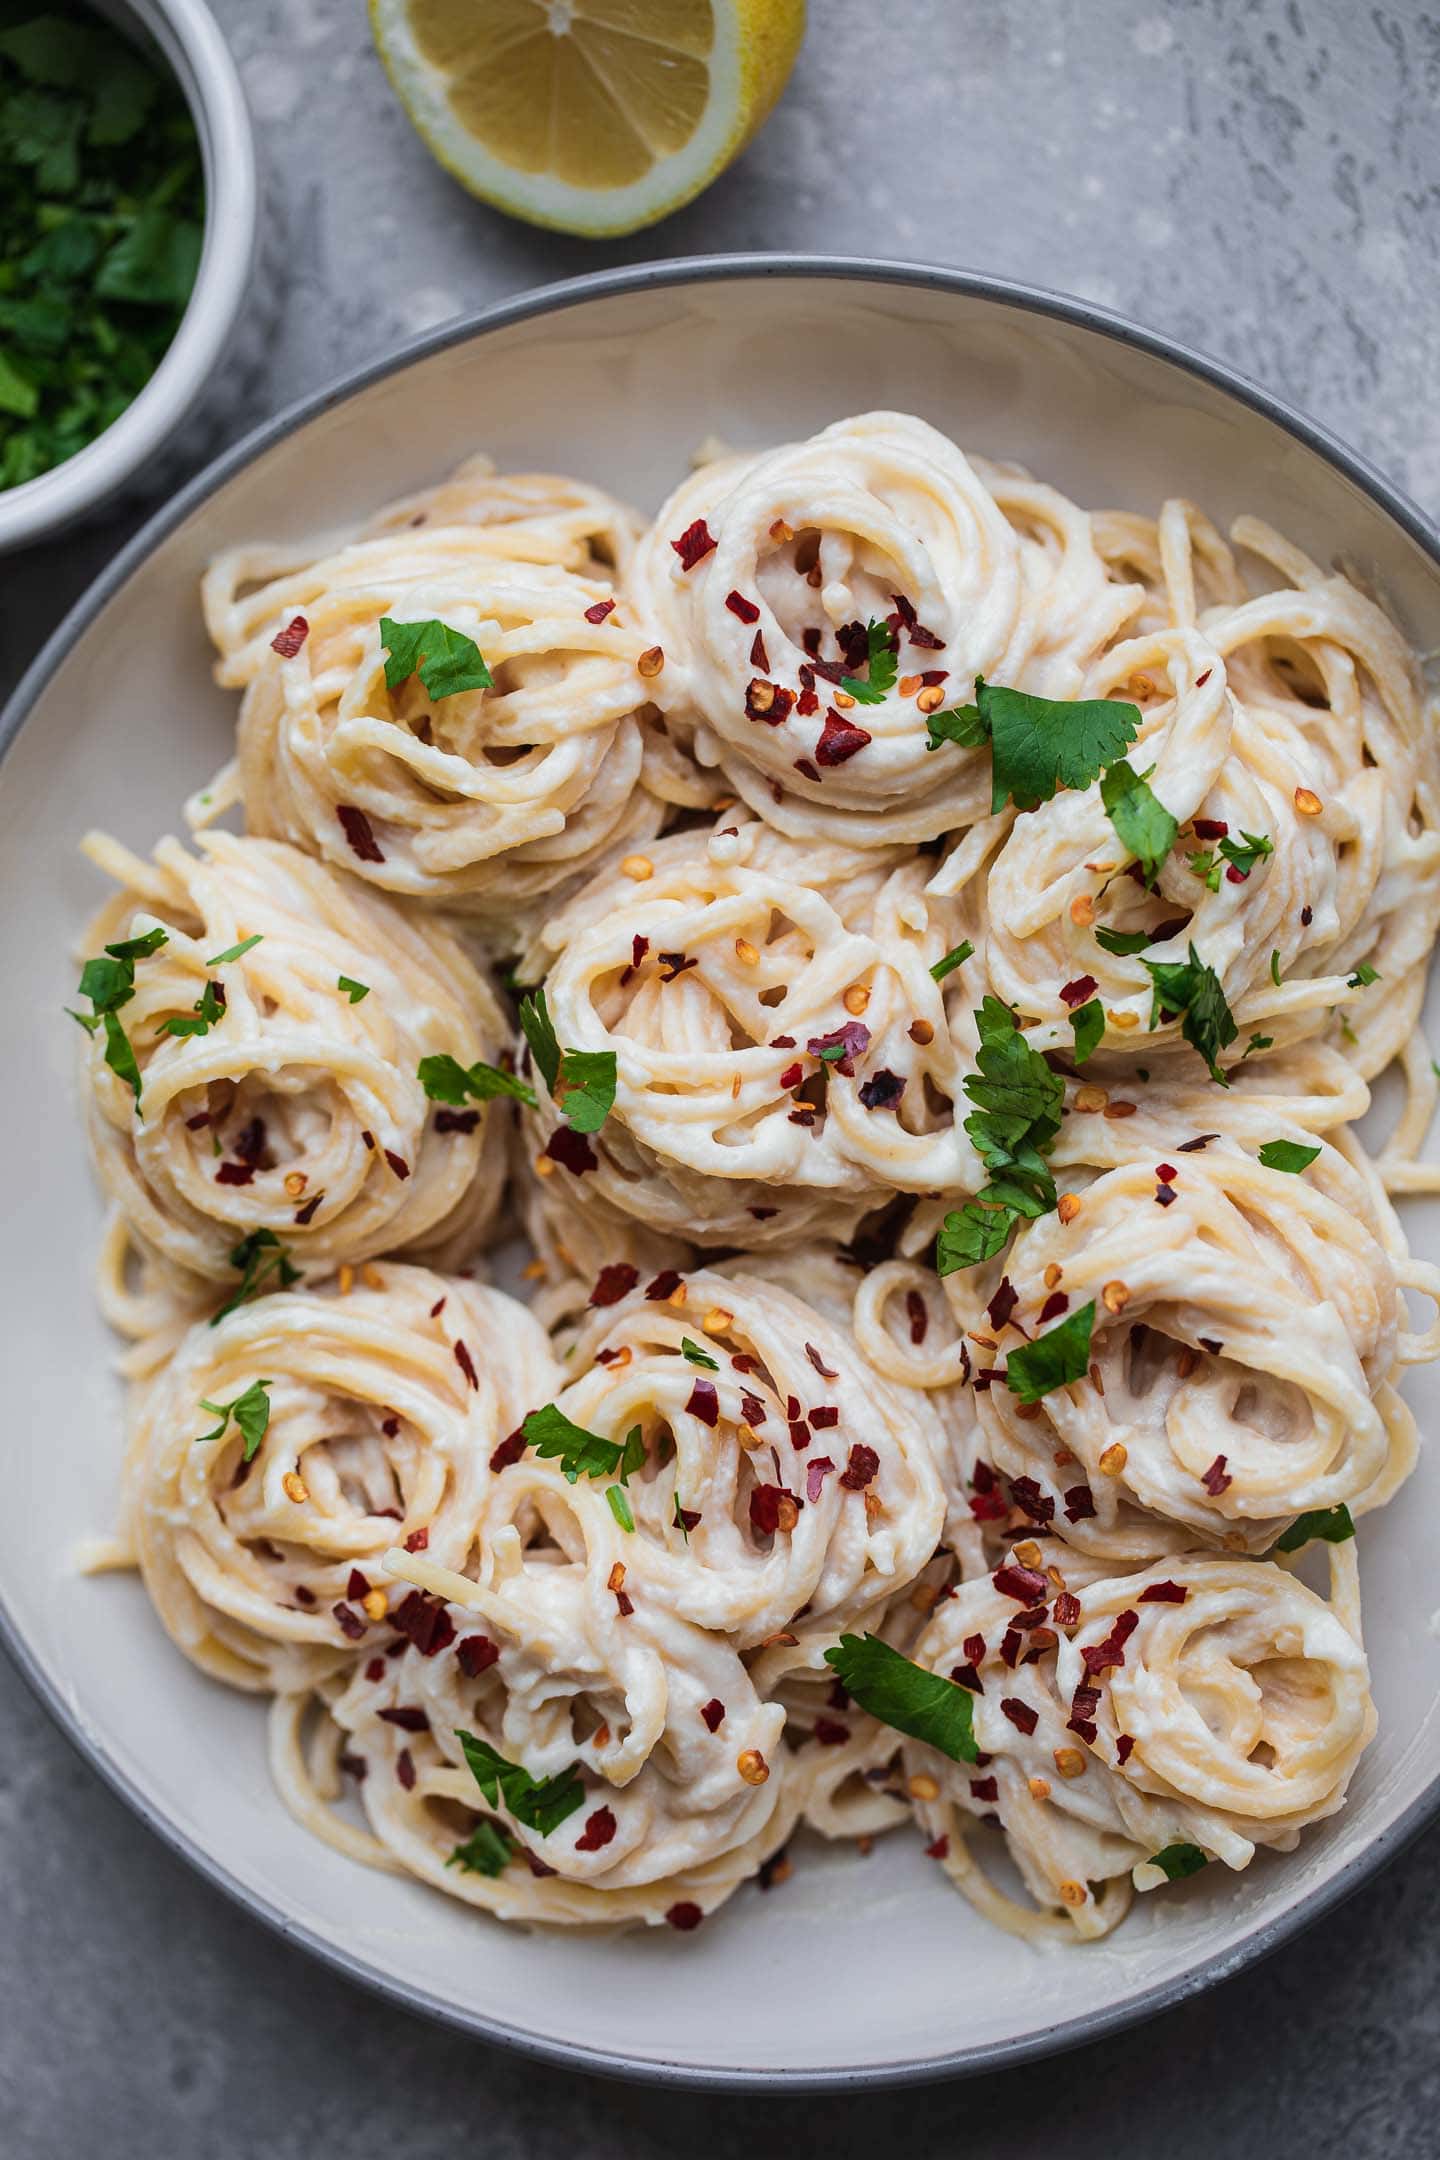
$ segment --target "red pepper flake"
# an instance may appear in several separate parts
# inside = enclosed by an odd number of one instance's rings
[[[404,1542],[404,1550],[411,1553],[428,1550],[428,1528],[421,1527],[408,1535]]]
[[[1201,1337],[1197,1337],[1200,1347],[1214,1355],[1222,1354],[1223,1344],[1217,1339]]]
[[[429,1731],[429,1721],[425,1711],[417,1707],[401,1706],[390,1708],[382,1708],[377,1713],[378,1718],[402,1730],[416,1734]]]
[[[581,1835],[576,1839],[575,1850],[588,1852],[601,1850],[613,1840],[618,1826],[614,1812],[607,1806],[602,1806],[588,1815]]]
[[[1054,1516],[1055,1504],[1052,1498],[1043,1494],[1033,1478],[1023,1477],[1011,1481],[1011,1493],[1014,1501],[1032,1522],[1042,1525],[1048,1523]]]
[[[1081,1607],[1079,1599],[1073,1592],[1065,1591],[1056,1597],[1052,1610],[1052,1618],[1057,1626],[1072,1627],[1079,1623],[1081,1615]]]
[[[702,1519],[702,1512],[697,1510],[690,1510],[677,1506],[676,1511],[676,1519],[678,1524],[687,1535],[695,1529]]]
[[[708,1730],[713,1734],[718,1730],[726,1715],[725,1705],[719,1698],[713,1698],[701,1706],[700,1714]]]
[[[422,1656],[431,1657],[455,1641],[456,1629],[442,1602],[418,1590],[412,1590],[389,1616],[390,1622]]]
[[[1039,1315],[1039,1324],[1043,1325],[1067,1311],[1069,1304],[1069,1298],[1067,1293],[1058,1290],[1051,1293],[1042,1306]]]
[[[1300,918],[1302,926],[1309,927],[1313,921],[1313,908],[1307,905],[1302,908]]]
[[[1213,671],[1208,668],[1196,677],[1196,688],[1202,687],[1208,682]]]
[[[479,1122],[480,1112],[474,1108],[460,1110],[441,1108],[435,1113],[434,1126],[436,1132],[470,1134],[474,1132]]]
[[[1065,1515],[1068,1521],[1073,1522],[1093,1518],[1096,1514],[1093,1491],[1087,1483],[1082,1483],[1065,1491],[1063,1495]]]
[[[507,1437],[495,1450],[489,1460],[489,1470],[497,1473],[517,1462],[525,1452],[527,1444],[523,1431],[517,1430]]]
[[[692,1901],[677,1901],[665,1912],[665,1919],[670,1926],[681,1932],[688,1932],[698,1928],[705,1916],[702,1909]]]
[[[397,1179],[401,1181],[407,1180],[410,1175],[410,1168],[407,1162],[396,1152],[388,1148],[383,1151],[386,1162]]]
[[[1018,1302],[1018,1294],[1006,1275],[995,1292],[986,1309],[991,1326],[998,1331],[1006,1326]]]
[[[414,1764],[409,1749],[401,1748],[396,1760],[396,1775],[403,1789],[412,1791],[416,1782],[416,1774]]]
[[[757,630],[750,649],[749,660],[751,665],[761,670],[763,674],[768,674],[769,662],[762,631]]]
[[[749,1391],[741,1391],[741,1412],[743,1421],[753,1427],[765,1423],[768,1413],[764,1400]]]
[[[863,1055],[870,1045],[871,1037],[869,1028],[861,1022],[853,1020],[827,1034],[808,1039],[806,1049],[810,1055],[832,1065],[836,1071],[848,1077],[853,1076],[853,1059]]]
[[[993,1803],[997,1802],[999,1797],[997,1780],[993,1775],[982,1779],[973,1779],[969,1781],[969,1790],[972,1798],[982,1802]]]
[[[638,1283],[639,1273],[635,1266],[624,1262],[608,1264],[602,1267],[590,1294],[588,1303],[592,1307],[608,1307],[617,1303],[632,1291]]]
[[[801,1505],[795,1495],[781,1485],[757,1485],[752,1488],[749,1503],[749,1519],[754,1530],[761,1535],[773,1535],[780,1529],[782,1512],[788,1516]]]
[[[460,1638],[456,1645],[456,1656],[462,1670],[470,1679],[477,1679],[498,1661],[500,1654],[500,1645],[484,1634],[472,1634]]]
[[[454,1356],[469,1386],[478,1392],[478,1376],[470,1353],[464,1341],[458,1339],[452,1346]]]
[[[999,1706],[1003,1715],[1023,1734],[1028,1736],[1036,1730],[1038,1719],[1036,1711],[1018,1698],[1002,1698]]]
[[[1122,1766],[1126,1763],[1135,1745],[1133,1736],[1126,1734],[1119,1734],[1116,1740],[1117,1763]]]
[[[1154,1196],[1156,1203],[1164,1208],[1174,1203],[1177,1196],[1175,1189],[1171,1184],[1162,1182],[1157,1184]]]
[[[686,1406],[687,1410],[705,1424],[713,1428],[717,1425],[719,1412],[717,1391],[714,1383],[707,1379],[696,1377]]]
[[[196,1130],[208,1127],[211,1123],[211,1114],[207,1111],[203,1111],[185,1119],[187,1129]]]
[[[813,687],[804,687],[800,692],[795,705],[796,715],[802,717],[812,717],[819,709],[819,698]]]
[[[804,1452],[808,1447],[812,1436],[808,1423],[802,1418],[788,1420],[790,1444],[795,1452]]]
[[[949,1850],[949,1841],[948,1836],[942,1834],[925,1848],[925,1856],[942,1862],[947,1858]]]
[[[839,1421],[839,1408],[833,1405],[816,1405],[808,1413],[810,1425],[816,1430],[827,1429],[837,1426]]]
[[[804,1345],[806,1356],[817,1374],[826,1379],[834,1379],[838,1377],[838,1371],[826,1365],[815,1345],[807,1340]]]
[[[1139,1602],[1160,1602],[1178,1604],[1185,1602],[1188,1596],[1187,1587],[1172,1580],[1167,1579],[1150,1584],[1142,1593]]]
[[[783,1091],[790,1091],[799,1085],[803,1077],[803,1067],[798,1060],[783,1068],[779,1083]]]
[[[905,1091],[906,1079],[885,1068],[881,1068],[861,1084],[857,1092],[860,1104],[868,1110],[895,1109]]]
[[[385,1670],[385,1662],[383,1658],[378,1656],[370,1658],[364,1669],[364,1676],[367,1682],[375,1684],[384,1678]]]
[[[1067,1007],[1073,1008],[1084,1003],[1093,996],[1098,986],[1095,978],[1088,973],[1068,982],[1061,987],[1059,995]]]
[[[433,1319],[440,1315],[448,1301],[448,1296],[442,1295],[432,1306],[429,1310],[429,1317]]]
[[[1193,830],[1197,838],[1208,840],[1217,840],[1228,836],[1229,828],[1227,821],[1196,817],[1193,821]]]
[[[974,1693],[983,1694],[985,1691],[975,1664],[973,1662],[952,1667],[949,1678],[955,1683]]]
[[[1124,1646],[1139,1623],[1139,1614],[1132,1610],[1125,1610],[1117,1616],[1109,1635],[1099,1644],[1082,1647],[1081,1656],[1087,1675],[1094,1677],[1113,1667],[1124,1666]]]
[[[845,672],[843,663],[825,661],[817,657],[812,657],[811,664],[812,679],[817,676],[838,687],[843,683]]]
[[[1173,1183],[1178,1175],[1176,1168],[1168,1163],[1162,1163],[1155,1168],[1155,1177],[1163,1183]]]
[[[351,1640],[359,1640],[366,1633],[366,1623],[348,1604],[341,1602],[332,1606],[332,1614],[344,1634]]]
[[[615,608],[616,600],[612,597],[602,600],[585,609],[584,618],[592,624],[600,624]]]
[[[280,630],[271,641],[271,648],[284,659],[292,658],[299,652],[309,634],[308,618],[301,614],[296,614],[285,627]]]
[[[988,1493],[996,1489],[998,1482],[998,1475],[994,1468],[983,1458],[977,1458],[970,1481],[977,1492]]]
[[[364,811],[352,805],[337,805],[336,814],[348,844],[359,860],[382,864],[386,859],[376,840],[371,822]]]
[[[1000,1595],[1010,1598],[1024,1606],[1033,1606],[1037,1600],[1045,1598],[1048,1588],[1047,1576],[1039,1570],[1023,1566],[1014,1561],[1003,1564],[991,1577],[993,1586]]]
[[[346,1598],[357,1603],[368,1594],[371,1586],[367,1578],[358,1568],[352,1567],[347,1581]]]
[[[544,1879],[554,1877],[558,1871],[553,1867],[541,1860],[527,1848],[523,1848],[523,1857],[534,1879]]]
[[[1092,1685],[1082,1684],[1074,1692],[1071,1715],[1067,1723],[1067,1729],[1074,1731],[1089,1744],[1093,1744],[1097,1736],[1097,1728],[1092,1716],[1100,1701],[1100,1690]]]
[[[920,680],[922,687],[935,687],[941,685],[948,679],[949,673],[947,669],[932,668],[921,672]]]
[[[222,1161],[218,1167],[216,1174],[217,1184],[228,1186],[248,1186],[254,1180],[255,1168],[253,1164]]]
[[[1232,1479],[1226,1470],[1227,1456],[1222,1453],[1216,1456],[1201,1478],[1201,1482],[1208,1494],[1217,1498],[1230,1486]]]
[[[827,709],[824,725],[815,749],[815,761],[822,767],[832,768],[846,762],[872,741],[870,733],[847,720],[832,707]]]
[[[649,939],[637,933],[632,940],[632,969],[639,969],[649,949]]]
[[[924,1342],[928,1329],[928,1310],[922,1293],[912,1288],[906,1292],[905,1303],[909,1327],[909,1338],[912,1345],[918,1346]]]
[[[382,1433],[387,1437],[393,1438],[398,1435],[400,1428],[400,1421],[398,1417],[390,1416],[382,1421]]]
[[[561,1125],[552,1132],[543,1151],[546,1156],[578,1177],[598,1168],[598,1160],[587,1136],[574,1130],[567,1125]]]
[[[1180,1144],[1177,1151],[1184,1153],[1199,1152],[1206,1148],[1210,1142],[1220,1137],[1217,1133],[1206,1133]]]
[[[647,1300],[658,1302],[668,1300],[681,1283],[682,1277],[678,1271],[672,1269],[663,1271],[656,1275],[647,1286],[644,1294]]]
[[[821,777],[815,766],[809,759],[802,758],[794,761],[794,769],[801,773],[803,777],[813,782],[818,783]]]
[[[1008,1504],[998,1491],[973,1495],[968,1503],[973,1517],[978,1521],[1001,1521],[1009,1514]]]
[[[668,984],[688,970],[698,966],[698,959],[687,955],[681,951],[658,953],[657,960],[661,981]]]
[[[726,596],[725,605],[740,621],[748,626],[759,621],[760,607],[734,589]]]
[[[264,1120],[257,1115],[247,1123],[232,1143],[233,1152],[239,1160],[256,1168],[267,1167],[264,1161],[267,1143],[267,1132]]]
[[[846,1467],[840,1478],[840,1485],[849,1490],[862,1491],[872,1483],[877,1475],[880,1465],[878,1453],[872,1448],[863,1444],[856,1444],[851,1447]]]
[[[833,1472],[836,1466],[832,1459],[827,1457],[814,1458],[807,1464],[806,1493],[807,1502],[813,1506],[819,1500],[825,1476]]]
[[[687,572],[691,570],[707,555],[715,549],[717,543],[711,534],[704,517],[695,520],[677,539],[671,541],[670,545],[680,558],[682,569]]]

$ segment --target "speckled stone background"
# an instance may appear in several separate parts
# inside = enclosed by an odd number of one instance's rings
[[[1440,510],[1440,281],[1440,0],[811,0],[811,34],[785,100],[752,152],[700,201],[653,232],[601,248],[512,225],[470,201],[435,168],[398,110],[371,52],[359,0],[212,0],[241,63],[270,171],[288,286],[265,380],[213,418],[215,447],[272,409],[462,310],[591,267],[682,253],[767,248],[886,254],[986,269],[1085,295],[1224,357],[1337,429],[1434,513]],[[178,2160],[435,2160],[763,2156],[800,2151],[1149,2160],[1417,2160],[1435,2153],[1440,2106],[1440,1830],[1431,1829],[1360,1898],[1253,1972],[1130,2035],[1054,2062],[967,2084],[836,2099],[717,2098],[624,2087],[527,2064],[385,2009],[261,1930],[172,1859],[100,1786],[0,1662],[0,2155],[9,2160],[176,2155]],[[130,512],[0,566],[0,692],[139,516]]]

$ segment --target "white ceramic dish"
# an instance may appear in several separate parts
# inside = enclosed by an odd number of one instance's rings
[[[149,491],[157,458],[169,450],[219,368],[232,364],[238,327],[249,296],[257,246],[258,194],[255,151],[250,121],[235,63],[211,14],[200,0],[96,0],[97,10],[125,29],[138,25],[175,76],[194,119],[205,171],[204,245],[195,284],[175,337],[150,380],[116,421],[75,456],[18,487],[0,490],[0,553],[50,536],[95,510],[133,483]]]
[[[582,1938],[510,1932],[412,1882],[367,1872],[315,1842],[285,1815],[266,1777],[261,1707],[202,1679],[167,1644],[136,1580],[75,1578],[75,1532],[107,1528],[120,1446],[119,1398],[89,1278],[99,1219],[73,1103],[71,1026],[60,1010],[72,983],[72,943],[99,890],[72,843],[94,821],[142,849],[178,821],[180,800],[230,749],[234,701],[213,689],[194,591],[217,547],[351,520],[484,446],[504,465],[572,471],[653,507],[705,435],[769,444],[871,405],[912,409],[988,455],[1024,460],[1083,502],[1152,509],[1167,492],[1193,494],[1221,519],[1256,510],[1324,560],[1339,554],[1378,583],[1420,649],[1440,647],[1440,543],[1412,509],[1344,451],[1221,371],[1081,306],[951,273],[762,258],[662,266],[578,281],[455,328],[274,423],[211,469],[144,531],[50,643],[0,725],[0,836],[12,930],[0,944],[0,995],[15,1032],[0,1068],[0,1120],[8,1137],[8,1482],[0,1519],[0,1617],[13,1654],[62,1726],[135,1809],[204,1873],[297,1942],[408,2004],[551,2059],[624,2073],[719,2084],[881,2082],[997,2065],[1119,2028],[1237,1969],[1357,1888],[1440,1804],[1440,1639],[1429,1580],[1440,1458],[1425,1458],[1404,1501],[1364,1528],[1363,1585],[1381,1728],[1341,1816],[1308,1835],[1299,1852],[1148,1897],[1107,1942],[1045,1954],[989,1930],[901,1834],[864,1857],[814,1848],[782,1889],[743,1891],[698,1934]],[[1407,1388],[1425,1427],[1440,1417],[1440,1376],[1417,1372]],[[1412,1243],[1440,1257],[1437,1211],[1406,1204]]]

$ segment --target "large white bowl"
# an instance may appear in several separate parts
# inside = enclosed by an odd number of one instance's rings
[[[951,272],[762,258],[659,266],[585,280],[506,305],[295,409],[220,461],[142,532],[51,641],[0,724],[0,833],[8,908],[0,955],[0,1008],[12,1016],[0,1087],[7,1179],[7,1444],[0,1532],[0,1619],[12,1653],[62,1727],[144,1820],[245,1906],[345,1972],[467,2029],[573,2065],[720,2084],[879,2082],[994,2065],[1114,2030],[1236,1970],[1356,1889],[1440,1802],[1440,1641],[1429,1623],[1440,1466],[1430,1456],[1399,1503],[1363,1531],[1366,1619],[1382,1725],[1341,1816],[1239,1877],[1220,1869],[1144,1901],[1109,1942],[1044,1954],[990,1930],[945,1886],[911,1834],[883,1841],[870,1856],[806,1849],[791,1880],[766,1895],[748,1887],[698,1933],[586,1937],[509,1931],[415,1883],[364,1871],[293,1824],[269,1787],[260,1706],[199,1677],[167,1644],[135,1579],[76,1577],[76,1539],[109,1526],[121,1444],[120,1399],[90,1284],[100,1218],[73,1104],[73,943],[100,886],[73,843],[97,821],[140,849],[177,824],[181,800],[230,750],[235,702],[212,687],[195,586],[211,553],[249,536],[285,538],[360,516],[483,446],[504,465],[570,471],[654,507],[706,435],[770,444],[869,406],[903,407],[993,457],[1020,459],[1086,503],[1152,510],[1167,492],[1196,497],[1220,520],[1255,510],[1325,561],[1339,554],[1384,590],[1418,648],[1440,648],[1440,544],[1415,511],[1341,448],[1230,375],[1090,308]],[[1421,1372],[1408,1385],[1424,1426],[1440,1406],[1440,1380]],[[1436,1217],[1410,1209],[1411,1240],[1440,1257]]]

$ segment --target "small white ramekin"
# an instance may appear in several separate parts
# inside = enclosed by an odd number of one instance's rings
[[[16,487],[0,490],[0,552],[47,538],[99,507],[130,484],[142,485],[217,373],[232,344],[252,280],[257,248],[259,201],[255,147],[250,120],[235,64],[213,18],[200,0],[100,0],[100,11],[122,21],[127,16],[148,32],[177,80],[194,119],[203,163],[206,196],[202,253],[194,288],[174,338],[151,379],[112,425],[66,462]]]

